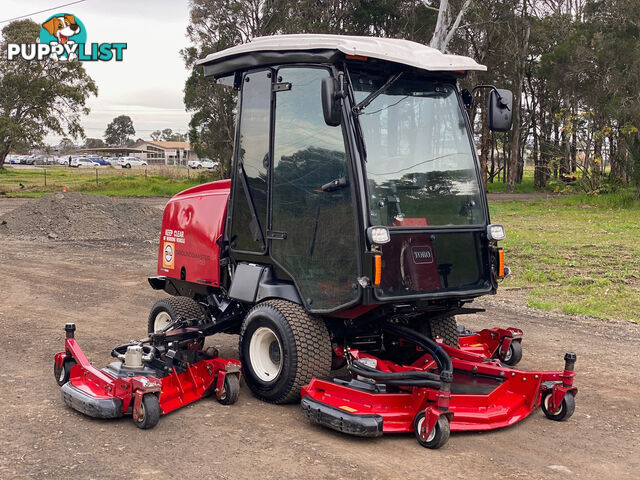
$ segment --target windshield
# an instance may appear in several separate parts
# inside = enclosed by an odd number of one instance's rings
[[[358,117],[362,128],[367,154],[366,168],[369,193],[370,218],[373,225],[399,226],[452,225],[477,225],[485,222],[477,173],[465,121],[453,85],[429,80],[402,77],[396,80],[361,111]],[[351,75],[356,103],[361,102],[384,84],[389,78],[359,74]]]

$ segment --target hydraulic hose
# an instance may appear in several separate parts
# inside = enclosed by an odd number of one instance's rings
[[[357,360],[353,361],[348,367],[349,371],[357,375],[377,381],[383,382],[389,385],[404,386],[416,386],[434,388],[448,391],[453,378],[453,367],[449,355],[432,339],[404,326],[388,324],[382,327],[383,331],[407,340],[420,347],[432,356],[440,371],[439,375],[429,372],[412,371],[400,372],[383,372],[367,365]]]
[[[440,380],[439,376],[428,372],[390,372],[372,371],[368,369],[361,368],[361,362],[355,361],[348,368],[350,372],[355,374],[391,385],[418,386],[423,386],[437,389],[440,388]]]
[[[405,339],[424,349],[427,353],[431,354],[439,369],[442,375],[444,373],[448,376],[453,374],[453,366],[449,356],[434,340],[411,329],[400,325],[394,325],[388,324],[383,326],[382,330]]]

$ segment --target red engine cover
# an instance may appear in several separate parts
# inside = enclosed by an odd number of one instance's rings
[[[217,242],[223,234],[231,182],[230,180],[221,180],[190,188],[174,196],[165,206],[160,237],[157,271],[159,275],[186,280],[191,282],[214,286],[219,286],[220,279],[219,252],[220,248]]]

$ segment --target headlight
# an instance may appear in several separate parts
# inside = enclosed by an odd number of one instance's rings
[[[492,224],[487,226],[487,235],[490,241],[491,240],[497,241],[505,239],[506,236],[504,226],[499,224]]]
[[[385,244],[389,242],[390,238],[389,231],[387,227],[374,226],[367,229],[367,236],[371,244]]]

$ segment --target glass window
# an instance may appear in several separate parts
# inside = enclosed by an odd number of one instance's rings
[[[473,152],[464,117],[459,105],[456,92],[452,85],[423,79],[400,77],[388,89],[373,100],[359,116],[367,150],[367,173],[371,223],[392,226],[449,225],[477,225],[485,222]],[[352,73],[356,101],[360,102],[384,84],[387,78]]]
[[[349,176],[341,127],[329,127],[324,121],[321,103],[321,79],[329,75],[328,70],[317,68],[283,68],[278,71],[279,81],[292,83],[291,90],[278,92],[276,96],[272,198],[273,211],[272,230],[287,232],[286,240],[271,240],[271,255],[293,276],[308,307],[312,309],[329,309],[346,303],[356,298],[357,258],[354,211],[352,205]],[[341,188],[323,190],[322,186],[336,180],[341,180]]]
[[[269,161],[270,110],[271,94],[271,78],[269,70],[245,74],[242,92],[237,158],[233,181],[233,201],[231,235],[231,248],[237,251],[264,252],[266,247],[264,237],[266,230],[267,206],[267,176]],[[257,217],[253,218],[252,209]]]

